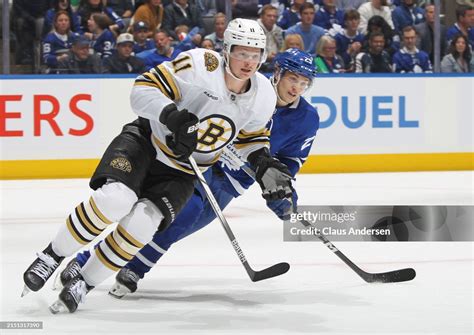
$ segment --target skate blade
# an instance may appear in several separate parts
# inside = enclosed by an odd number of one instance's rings
[[[120,299],[131,292],[127,287],[117,282],[116,282],[112,288],[110,289],[109,294],[110,295],[115,298]]]
[[[21,295],[21,297],[23,297],[30,293],[32,291],[25,285]]]
[[[66,306],[61,300],[56,300],[49,308],[49,309],[52,314],[56,314],[65,312],[69,312],[69,311]]]
[[[53,291],[62,290],[63,286],[63,285],[60,278],[61,272],[58,272],[54,280],[52,288]]]

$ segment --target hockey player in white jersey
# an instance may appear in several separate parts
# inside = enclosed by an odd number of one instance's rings
[[[220,152],[229,142],[234,142],[243,156],[257,172],[257,178],[266,199],[281,199],[292,195],[290,172],[285,165],[272,158],[268,149],[269,135],[266,125],[273,113],[276,100],[274,91],[269,81],[256,71],[266,58],[265,51],[266,38],[262,29],[254,20],[236,19],[229,23],[224,36],[224,57],[210,50],[197,49],[182,53],[173,62],[166,62],[139,76],[136,80],[131,95],[131,107],[140,118],[126,126],[108,147],[90,181],[90,186],[94,191],[89,199],[79,204],[67,219],[53,240],[24,273],[25,293],[41,289],[65,257],[75,254],[82,247],[90,243],[111,223],[118,222],[117,227],[104,240],[100,241],[79,276],[67,283],[50,309],[54,313],[65,310],[74,312],[87,292],[120,269],[146,244],[151,240],[154,233],[166,229],[193,193],[195,177],[187,160],[191,154],[203,171],[218,160]]]

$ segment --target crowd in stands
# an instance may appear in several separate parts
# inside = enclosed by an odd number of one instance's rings
[[[34,41],[40,41],[40,67],[34,72],[52,74],[104,73],[140,73],[165,61],[172,60],[181,52],[198,47],[214,50],[220,54],[223,49],[223,35],[226,25],[226,10],[232,10],[232,17],[243,17],[256,19],[267,36],[267,59],[259,71],[270,73],[273,69],[272,61],[278,53],[290,47],[296,47],[315,55],[314,66],[319,73],[432,73],[435,54],[434,31],[435,9],[431,1],[409,0],[232,0],[230,4],[223,0],[13,0],[12,15],[13,31],[16,37],[15,60],[17,64],[33,64],[35,56]],[[474,7],[468,4],[458,5],[456,9],[456,22],[450,27],[441,26],[440,46],[441,72],[474,72]]]

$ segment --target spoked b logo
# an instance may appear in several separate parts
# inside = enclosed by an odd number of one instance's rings
[[[198,143],[196,151],[202,153],[209,153],[221,149],[231,141],[234,137],[236,132],[236,128],[232,120],[222,115],[218,115],[214,114],[206,117],[201,120],[198,132]]]

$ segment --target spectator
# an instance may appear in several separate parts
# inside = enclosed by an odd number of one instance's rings
[[[327,36],[322,36],[317,45],[316,50],[316,56],[314,59],[314,63],[317,73],[336,73],[345,72],[345,66],[343,61],[341,57],[336,54],[336,41],[332,37],[325,35]]]
[[[384,19],[380,16],[376,15],[369,19],[368,25],[368,29],[366,34],[364,42],[363,49],[367,49],[368,45],[368,37],[374,32],[380,32],[384,34],[385,45],[384,48],[391,56],[400,49],[400,43],[398,35],[395,35],[393,30]]]
[[[467,38],[463,35],[458,35],[453,38],[450,44],[449,52],[443,59],[441,63],[441,72],[448,73],[463,73],[474,72],[474,57],[472,57],[472,51],[468,46],[468,42]]]
[[[111,22],[106,14],[98,13],[93,13],[88,21],[88,29],[92,36],[91,46],[96,54],[98,54],[102,58],[106,58],[112,55],[113,50],[115,45],[115,36],[108,28]]]
[[[124,19],[125,18],[131,18],[133,13],[133,5],[131,0],[107,0],[107,5],[119,16]]]
[[[327,30],[331,29],[334,24],[341,26],[343,26],[344,22],[344,12],[336,7],[335,0],[323,0],[323,6],[321,6],[315,15],[314,19],[313,24],[317,25]]]
[[[385,45],[385,41],[384,34],[380,32],[373,32],[369,37],[368,41],[369,45],[367,51],[359,53],[356,57],[356,73],[388,73],[392,72],[391,58],[387,51],[384,50]]]
[[[296,48],[303,51],[304,49],[304,43],[302,38],[301,35],[297,34],[287,34],[285,37],[281,51],[284,51],[290,48]]]
[[[391,13],[386,0],[370,0],[370,2],[365,3],[360,6],[358,10],[361,17],[361,22],[359,28],[364,35],[367,31],[369,19],[375,15],[380,16],[385,20],[392,29],[394,29],[394,25],[392,20]]]
[[[65,57],[58,62],[57,70],[56,73],[61,74],[97,74],[101,73],[101,62],[100,57],[96,54],[89,54],[89,47],[90,41],[84,35],[78,35],[73,41],[71,50],[67,53],[67,57]]]
[[[55,16],[53,22],[54,31],[46,35],[42,43],[43,61],[47,68],[46,72],[48,73],[57,67],[59,61],[67,57],[67,53],[71,48],[73,40],[75,36],[70,29],[70,17],[67,11],[60,10],[55,13]]]
[[[357,54],[361,51],[362,45],[364,41],[364,35],[358,32],[358,28],[360,21],[360,15],[358,11],[354,9],[350,9],[344,13],[344,24],[345,28],[334,36],[334,38],[336,41],[337,50],[337,54],[342,58],[346,67],[346,72],[354,72],[355,68],[355,58]]]
[[[181,41],[188,35],[189,31],[189,27],[185,25],[179,25],[175,27],[174,32],[178,38],[179,41]]]
[[[205,38],[204,38],[201,43],[201,45],[200,47],[205,49],[214,50],[215,52],[215,47],[214,43],[211,39]]]
[[[69,0],[53,0],[52,4],[52,8],[47,11],[45,15],[42,36],[45,36],[51,32],[54,28],[54,22],[55,16],[58,11],[66,11],[69,17],[71,30],[77,33],[82,33],[80,28],[81,24],[80,18],[72,9]]]
[[[415,26],[416,31],[418,36],[417,43],[417,47],[422,50],[428,53],[432,64],[434,63],[434,29],[435,9],[435,5],[427,5],[425,8],[425,21]],[[440,57],[446,54],[447,43],[446,42],[446,28],[443,24],[440,27]]]
[[[35,1],[27,0],[13,0],[12,15],[14,23],[14,29],[18,43],[15,49],[15,63],[27,65],[33,65],[33,48],[35,40],[39,41],[43,30],[44,16],[49,6],[49,0],[39,0]]]
[[[132,0],[107,0],[107,5],[120,17],[121,17],[124,23],[124,27],[122,30],[126,31],[128,27],[129,27],[133,12],[133,7]]]
[[[403,40],[403,48],[394,54],[393,59],[393,66],[394,72],[405,73],[423,73],[432,72],[432,66],[427,53],[416,48],[416,39],[417,37],[415,29],[411,26],[409,26],[404,28],[402,32]]]
[[[167,31],[163,30],[158,30],[155,34],[154,39],[156,48],[154,49],[145,51],[137,55],[137,57],[142,58],[145,64],[147,70],[160,64],[165,61],[169,61],[174,59],[183,50],[171,46],[171,39]]]
[[[145,65],[142,59],[132,56],[134,41],[133,34],[125,33],[118,36],[117,41],[117,46],[115,52],[109,57],[103,60],[102,73],[110,73],[114,74],[129,73],[142,73],[146,71]]]
[[[219,12],[215,15],[214,20],[214,31],[213,33],[206,36],[205,35],[205,39],[209,39],[213,41],[214,46],[214,50],[220,53],[221,53],[223,49],[224,37],[224,32],[226,28],[226,17],[224,13]]]
[[[474,0],[456,0],[456,4],[459,5],[466,5],[474,7]]]
[[[138,21],[133,24],[132,28],[135,43],[133,49],[134,54],[136,55],[143,51],[148,50],[155,48],[155,44],[153,40],[147,37],[149,34],[149,28],[147,24],[143,21]]]
[[[214,0],[196,0],[195,2],[203,17],[204,16],[213,16],[217,13],[216,6],[216,1]]]
[[[292,0],[292,2],[291,7],[288,8],[283,11],[282,15],[277,24],[280,27],[285,30],[292,26],[296,25],[301,20],[300,11],[299,11],[302,4],[303,4],[307,1],[305,0]]]
[[[474,50],[474,7],[470,6],[459,6],[456,11],[457,22],[447,30],[446,36],[449,44],[455,35],[456,36],[460,34],[464,35],[468,40],[472,50]]]
[[[262,7],[260,18],[257,21],[262,28],[266,36],[266,50],[267,58],[265,62],[261,65],[261,72],[269,72],[273,71],[272,63],[273,59],[283,46],[283,32],[281,28],[276,25],[277,17],[277,8],[273,7],[270,3]]]
[[[146,2],[139,7],[136,11],[133,17],[134,22],[142,21],[148,26],[149,30],[147,37],[153,37],[157,29],[160,29],[162,24],[164,9],[161,3],[161,0],[146,0]]]
[[[185,25],[180,25],[175,28],[175,33],[178,37],[179,41],[172,41],[172,45],[178,47],[181,51],[185,51],[193,49],[199,46],[201,44],[195,44],[194,40],[195,42],[194,36],[199,33],[199,29],[198,27],[194,27],[191,31],[189,31],[189,27]]]
[[[402,5],[396,8],[392,11],[392,19],[394,24],[394,28],[396,33],[400,34],[403,29],[408,26],[413,26],[420,23],[424,22],[424,11],[420,8],[416,6],[416,0],[402,0]]]
[[[264,5],[270,4],[277,9],[278,13],[278,17],[282,15],[285,9],[290,7],[293,0],[258,0],[258,14],[260,14],[262,9]]]
[[[232,17],[235,18],[248,18],[253,19],[257,17],[258,17],[258,0],[231,0],[232,8]]]
[[[366,0],[336,0],[336,4],[337,8],[342,9],[348,10],[351,9],[356,9],[356,10],[364,3],[368,1]]]
[[[81,0],[81,4],[78,10],[78,14],[81,19],[81,31],[91,33],[88,29],[88,23],[89,19],[93,13],[102,13],[106,15],[113,23],[108,28],[109,30],[117,33],[124,28],[124,23],[121,17],[116,14],[110,7],[105,6],[103,0]],[[90,34],[86,35],[91,38]]]
[[[199,33],[194,36],[192,40],[194,44],[199,45],[204,35],[204,25],[202,17],[198,7],[188,2],[188,0],[174,0],[171,4],[165,7],[165,12],[163,22],[163,29],[167,30],[169,36],[178,41],[178,38],[174,32],[174,29],[179,25],[184,25],[188,26],[190,30],[195,27],[199,27]]]
[[[304,42],[304,51],[313,54],[316,48],[316,45],[321,37],[325,34],[325,30],[322,28],[313,24],[315,12],[313,4],[306,2],[300,7],[301,22],[300,22],[286,30],[286,34],[300,34]]]

